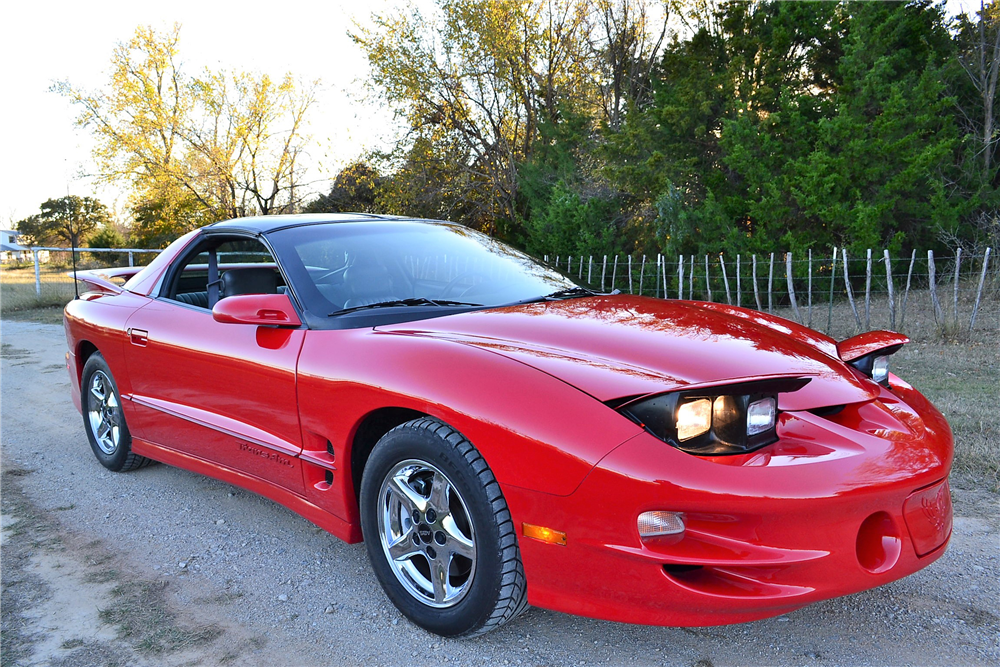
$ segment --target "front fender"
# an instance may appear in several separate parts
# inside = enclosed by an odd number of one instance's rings
[[[602,457],[642,429],[588,395],[562,381],[519,362],[488,351],[459,343],[412,335],[359,329],[332,331],[308,331],[300,356],[298,384],[300,415],[304,436],[324,438],[332,443],[341,469],[348,469],[350,448],[357,425],[372,411],[386,407],[410,409],[439,418],[464,434],[482,453],[499,482],[561,496],[570,495]]]

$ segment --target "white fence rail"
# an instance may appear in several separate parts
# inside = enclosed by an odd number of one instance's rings
[[[134,266],[134,253],[148,253],[159,254],[163,249],[112,248],[70,248],[39,246],[33,246],[29,248],[32,252],[33,258],[36,294],[40,296],[42,292],[41,285],[41,278],[39,252],[45,251],[69,252],[76,253],[84,252],[91,253],[100,252],[127,253],[128,257],[129,267]]]

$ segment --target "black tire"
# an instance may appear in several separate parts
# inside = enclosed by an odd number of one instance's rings
[[[450,426],[431,418],[419,418],[391,429],[375,446],[364,470],[360,498],[361,520],[367,551],[377,578],[392,602],[407,618],[428,631],[445,637],[474,636],[487,633],[519,615],[527,606],[525,579],[512,518],[498,483],[486,463],[472,444]],[[390,541],[394,548],[414,552],[395,559],[389,556]],[[402,483],[417,496],[398,493]],[[424,501],[424,516],[413,498]]]
[[[110,368],[100,353],[95,352],[87,360],[84,366],[81,384],[81,403],[84,425],[95,457],[106,468],[115,472],[126,472],[149,465],[153,460],[131,453],[131,436],[122,411],[120,394]]]

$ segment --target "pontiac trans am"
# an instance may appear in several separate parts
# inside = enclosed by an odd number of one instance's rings
[[[364,540],[375,573],[390,600],[415,624],[444,636],[476,635],[498,627],[530,605],[613,621],[676,626],[724,625],[778,615],[814,602],[879,586],[924,568],[942,554],[952,531],[948,476],[954,445],[947,421],[918,391],[888,370],[888,358],[908,340],[895,332],[870,332],[839,342],[785,319],[727,305],[596,292],[541,262],[459,224],[360,214],[243,218],[212,224],[178,239],[145,268],[82,273],[88,291],[66,307],[67,369],[94,455],[110,471],[129,471],[157,461],[208,475],[267,496],[349,543]]]

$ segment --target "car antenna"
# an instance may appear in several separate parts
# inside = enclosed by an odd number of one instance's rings
[[[76,251],[75,239],[71,234],[71,248],[73,272],[74,284],[74,300],[79,299],[79,292],[77,276]]]

